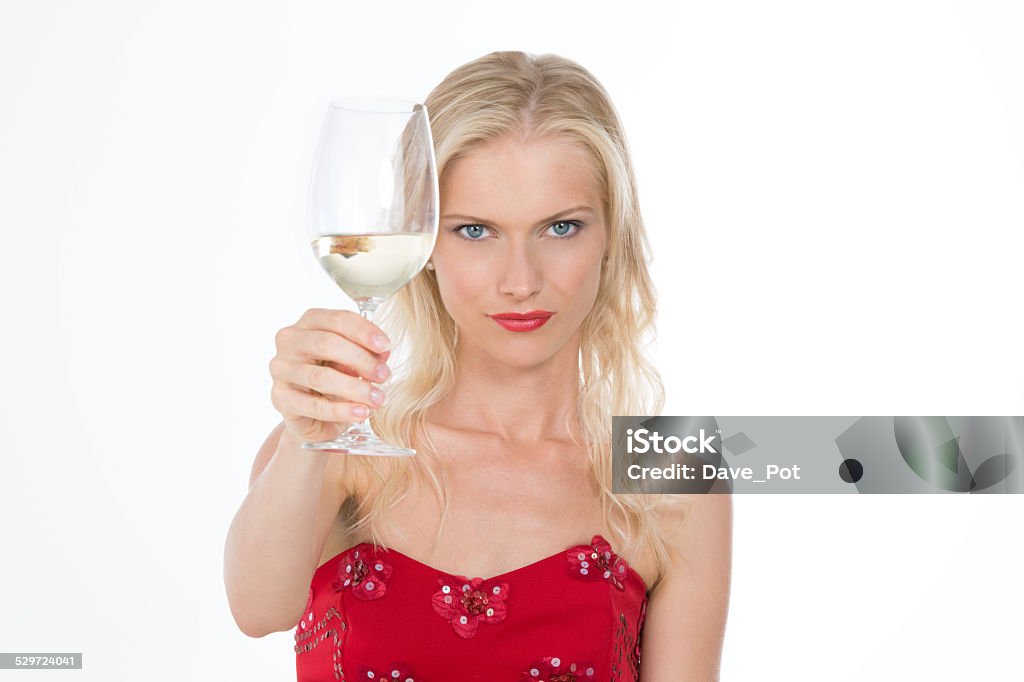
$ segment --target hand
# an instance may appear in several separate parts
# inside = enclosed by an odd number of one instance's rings
[[[338,425],[362,420],[369,414],[369,410],[383,403],[384,393],[370,382],[383,382],[391,373],[385,362],[390,355],[390,341],[380,328],[354,311],[318,309],[314,308],[306,311],[297,323],[279,330],[275,337],[276,353],[270,362],[270,372],[273,379],[271,394],[273,407],[283,415],[286,429],[298,439],[315,442],[332,439],[340,432]]]

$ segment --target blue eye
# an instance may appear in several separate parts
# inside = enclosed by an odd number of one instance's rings
[[[454,229],[455,232],[464,238],[471,240],[479,240],[479,237],[483,235],[484,230],[488,229],[481,225],[463,225]]]
[[[577,221],[559,221],[552,224],[549,229],[553,230],[556,235],[560,238],[570,238],[576,235],[582,229],[582,225]],[[570,232],[570,228],[577,228]]]
[[[574,237],[583,229],[583,225],[578,221],[558,221],[551,224],[548,228],[556,239],[568,239]],[[464,239],[472,241],[482,241],[486,235],[490,228],[477,224],[466,224],[454,228],[451,230]]]

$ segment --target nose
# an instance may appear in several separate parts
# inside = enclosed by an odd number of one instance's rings
[[[528,244],[518,244],[511,248],[504,263],[500,278],[500,293],[516,300],[526,300],[537,294],[542,286],[542,276],[536,256],[531,250]]]

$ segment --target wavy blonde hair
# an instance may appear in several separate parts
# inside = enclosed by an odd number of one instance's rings
[[[633,169],[619,118],[604,88],[588,71],[568,59],[550,54],[535,56],[519,52],[493,52],[455,69],[431,92],[425,103],[429,114],[439,176],[465,153],[484,143],[508,135],[566,138],[586,151],[596,166],[608,225],[608,257],[603,266],[595,304],[581,326],[579,363],[578,424],[569,426],[577,445],[587,447],[589,483],[600,497],[604,522],[628,549],[624,553],[635,557],[642,546],[653,552],[661,579],[670,564],[664,527],[658,523],[655,507],[671,496],[616,494],[612,492],[611,415],[659,415],[665,398],[660,375],[644,353],[644,337],[654,334],[655,292],[646,266],[651,255],[641,216]],[[387,388],[388,401],[371,417],[373,429],[385,439],[411,447],[424,442],[430,447],[411,458],[354,457],[350,461],[368,493],[360,500],[350,500],[349,532],[367,529],[373,542],[383,546],[381,528],[388,523],[388,510],[406,495],[411,481],[429,482],[442,503],[442,517],[433,542],[439,538],[450,501],[445,466],[426,429],[427,411],[450,391],[455,381],[458,329],[444,307],[434,274],[426,269],[382,305],[377,321],[392,339],[392,377]]]

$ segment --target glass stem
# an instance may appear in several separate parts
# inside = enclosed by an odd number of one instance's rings
[[[376,437],[370,426],[370,419],[369,415],[360,421],[351,424],[345,433],[354,435],[356,434]],[[379,302],[372,299],[357,300],[358,307],[361,316],[368,321],[373,322],[373,315],[379,304]]]

